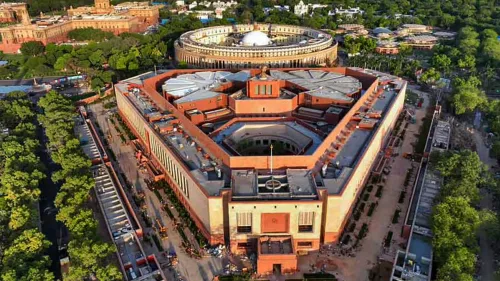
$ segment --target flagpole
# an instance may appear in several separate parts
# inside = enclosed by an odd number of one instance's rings
[[[270,158],[271,157],[270,161],[271,163],[270,167],[271,166],[270,168],[271,172],[271,177],[273,173],[273,147],[272,143],[270,147],[271,154]]]

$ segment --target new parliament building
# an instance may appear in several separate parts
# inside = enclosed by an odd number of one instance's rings
[[[257,274],[269,274],[278,268],[284,273],[297,271],[297,254],[319,249],[321,243],[338,242],[362,188],[391,133],[405,100],[406,82],[397,77],[377,72],[355,68],[272,68],[262,67],[239,70],[194,69],[184,70],[172,70],[161,73],[148,73],[122,81],[115,86],[118,109],[124,120],[137,136],[144,156],[148,158],[147,167],[153,178],[166,180],[190,214],[203,235],[213,244],[225,243],[233,253],[251,251],[257,254]]]

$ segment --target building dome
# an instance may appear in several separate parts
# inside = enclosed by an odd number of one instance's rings
[[[252,31],[246,34],[245,34],[242,40],[242,45],[247,46],[265,46],[270,45],[271,41],[266,34],[260,31]]]

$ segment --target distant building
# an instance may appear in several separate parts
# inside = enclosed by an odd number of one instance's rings
[[[309,6],[307,5],[301,0],[298,4],[294,6],[294,13],[299,16],[301,16],[308,13]]]
[[[377,42],[376,52],[382,54],[398,54],[399,52],[399,45],[397,42],[382,40],[381,40]]]
[[[195,1],[191,3],[188,5],[189,10],[191,10],[197,7],[198,5],[197,1]]]
[[[19,21],[27,24],[31,21],[30,20],[27,10],[27,4],[25,3],[1,3],[0,6],[0,22],[4,23],[15,22]]]
[[[179,7],[185,6],[185,1],[183,0],[177,0],[176,2],[175,0],[175,4],[178,8]]]
[[[455,38],[456,36],[456,32],[440,31],[436,32],[435,32],[431,35],[438,37],[439,39],[446,40],[451,40]]]
[[[330,34],[319,30],[299,26],[268,24],[240,24],[233,26],[229,25],[204,28],[186,32],[174,43],[176,62],[182,61],[193,67],[202,68],[229,69],[255,67],[265,64],[275,67],[302,67],[312,65],[322,65],[333,64],[337,58],[337,44]]]
[[[438,42],[439,39],[435,36],[427,35],[420,35],[418,36],[411,36],[406,38],[405,40],[405,44],[410,46],[415,49],[428,50],[432,49]]]
[[[62,43],[68,40],[67,35],[71,30],[90,27],[119,34],[125,32],[144,32],[149,26],[158,24],[161,5],[151,6],[146,2],[127,2],[115,6],[111,6],[109,0],[95,0],[95,7],[80,7],[73,9],[71,6],[67,16],[41,17],[41,19],[32,24],[25,5],[16,6],[15,14],[21,17],[18,23],[6,27],[0,28],[0,34],[3,40],[0,44],[0,50],[6,53],[17,53],[23,42],[35,41],[39,41],[44,44],[53,43]],[[0,11],[7,5],[1,4]]]
[[[364,36],[368,35],[369,32],[365,29],[363,25],[357,24],[341,24],[343,25],[339,25],[338,28],[335,32],[338,34],[347,34],[355,36]]]
[[[346,9],[340,8],[341,9],[335,8],[335,10],[334,11],[330,11],[329,14],[330,16],[335,15],[344,15],[350,17],[354,16],[358,14],[364,14],[364,11],[359,8],[360,7],[356,7],[354,8],[350,8]]]

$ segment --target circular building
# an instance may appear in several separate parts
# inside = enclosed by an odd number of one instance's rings
[[[264,24],[241,24],[241,25],[209,27],[187,32],[181,35],[174,45],[175,49],[175,58],[177,62],[184,62],[193,67],[219,69],[248,68],[266,65],[273,67],[304,67],[318,65],[324,66],[333,64],[337,58],[337,44],[329,33],[305,27],[286,25]]]

